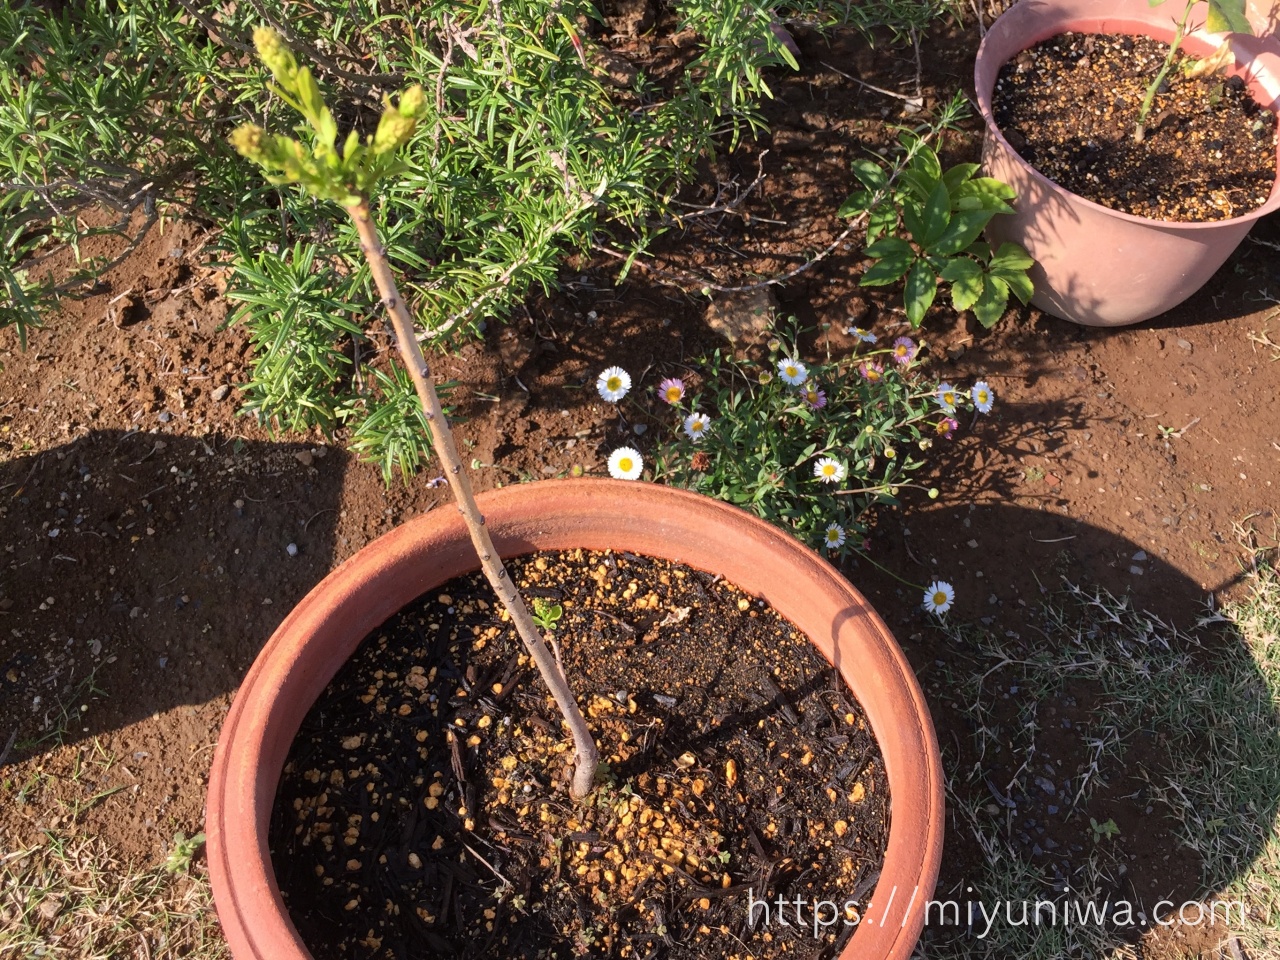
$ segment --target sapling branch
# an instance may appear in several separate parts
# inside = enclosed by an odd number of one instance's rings
[[[412,381],[430,430],[432,446],[453,492],[484,573],[551,692],[568,725],[574,742],[576,766],[569,791],[574,799],[581,799],[592,790],[599,754],[559,662],[553,656],[497,552],[475,498],[414,327],[413,319],[400,293],[369,206],[369,196],[378,179],[395,170],[394,153],[410,139],[425,102],[419,86],[405,92],[397,108],[388,104],[377,132],[363,145],[353,134],[339,155],[334,147],[336,130],[308,69],[299,67],[273,30],[255,31],[255,45],[286,95],[294,98],[313,128],[318,143],[309,150],[296,140],[279,136],[272,137],[254,126],[241,127],[231,139],[238,150],[264,167],[273,181],[300,183],[317,198],[337,200],[352,219],[375,284],[390,320],[402,361]]]
[[[456,499],[487,580],[502,603],[568,723],[574,741],[576,766],[570,793],[577,800],[591,791],[598,759],[597,749],[560,665],[543,640],[524,601],[498,555],[477,504],[422,351],[414,331],[413,320],[400,295],[365,199],[346,208],[354,223],[381,298],[386,305],[402,360],[410,375],[431,429],[432,446]]]
[[[1190,15],[1198,0],[1187,0],[1183,13],[1175,22],[1175,32],[1163,65],[1147,89],[1139,111],[1134,134],[1135,142],[1142,143],[1145,137],[1145,123],[1159,88],[1171,70],[1174,59],[1187,33],[1187,25]],[[1211,33],[1234,32],[1252,34],[1252,26],[1244,12],[1245,0],[1206,0],[1207,6],[1206,30]],[[1149,0],[1152,6],[1160,5],[1165,0]]]
[[[1168,53],[1161,68],[1147,89],[1139,111],[1134,134],[1135,142],[1142,143],[1145,138],[1145,122],[1153,104],[1154,98],[1169,72],[1185,34],[1187,20],[1196,0],[1188,0],[1182,16],[1176,21],[1174,36],[1170,43]]]

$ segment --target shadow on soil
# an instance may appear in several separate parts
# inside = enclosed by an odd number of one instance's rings
[[[927,957],[1031,954],[1033,939],[1054,936],[1059,949],[1088,944],[1090,952],[1135,941],[1159,917],[1221,891],[1255,861],[1280,809],[1280,796],[1258,791],[1257,764],[1275,765],[1280,716],[1244,639],[1230,623],[1197,626],[1206,609],[1198,585],[1126,538],[1050,512],[989,502],[913,513],[910,524],[915,553],[929,563],[921,543],[946,559],[928,570],[909,553],[903,537],[876,559],[909,578],[941,576],[944,562],[961,598],[950,622],[971,625],[952,632],[935,626],[916,611],[894,621],[893,614],[918,604],[918,594],[863,566],[850,574],[898,635],[929,698],[949,780],[946,848],[936,898],[960,902],[959,925],[931,918]],[[1059,904],[1110,901],[1106,922],[1071,934],[1016,927],[1024,898]],[[977,901],[1004,911],[998,900],[1016,898],[1012,926],[1002,913],[988,939]],[[1032,580],[1019,571],[1035,571],[1038,593],[1021,596],[1013,582]],[[1132,924],[1125,924],[1120,900],[1132,904]],[[1135,611],[1158,610],[1160,620]]]
[[[6,548],[0,582],[0,750],[13,734],[11,758],[20,759],[61,742],[74,743],[185,704],[198,704],[235,690],[261,646],[296,601],[328,572],[334,559],[334,529],[347,455],[335,450],[318,459],[308,445],[97,431],[51,451],[0,463],[0,515]]]
[[[963,598],[951,618],[975,628],[954,638],[925,623],[917,594],[864,567],[851,574],[901,640],[930,700],[949,776],[947,852],[936,897],[964,902],[976,894],[1107,901],[1125,900],[1153,919],[1158,901],[1196,901],[1248,869],[1280,807],[1280,796],[1247,796],[1249,755],[1215,785],[1210,810],[1181,773],[1224,768],[1213,752],[1280,737],[1280,718],[1242,638],[1226,625],[1192,632],[1200,589],[1138,544],[1063,516],[994,502],[912,512],[910,542],[975,560],[955,568]],[[99,431],[49,452],[0,464],[6,555],[0,581],[0,745],[16,730],[12,759],[28,757],[61,742],[77,742],[185,704],[203,703],[234,692],[264,641],[296,601],[352,548],[336,536],[347,455],[333,450],[321,459],[307,446]],[[1156,609],[1183,630],[1090,630],[1071,617],[1046,619],[1040,605],[1063,582],[1128,594],[1136,609]],[[899,536],[877,559],[911,579],[935,576]],[[1200,817],[1215,836],[1199,838],[1199,850],[1233,851],[1211,864],[1184,843]],[[928,941],[980,945],[962,912],[960,930],[933,930]],[[1113,913],[1100,936],[1119,945],[1143,928],[1120,928]],[[1086,596],[1062,601],[1097,615]],[[1225,822],[1206,824],[1217,809],[1229,812]]]

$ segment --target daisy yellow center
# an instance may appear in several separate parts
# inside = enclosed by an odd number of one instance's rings
[[[681,392],[679,388],[675,387],[670,387],[666,392],[666,399],[671,402],[675,402],[681,398]]]
[[[907,347],[900,345],[895,348],[895,355],[900,357],[905,356],[907,352]]]
[[[978,402],[982,404],[988,403],[989,395],[986,391],[978,391]]]
[[[808,391],[806,395],[808,401],[812,403],[817,401],[817,393],[814,391]]]
[[[825,464],[822,469],[824,476],[833,476],[836,472],[836,468],[834,464]]]
[[[615,391],[621,388],[621,380],[618,376],[609,377],[605,384],[610,391]]]
[[[947,596],[945,592],[941,591],[936,591],[933,595],[933,604],[936,606],[942,606],[946,604],[947,600]]]
[[[786,373],[788,377],[794,377],[798,375],[798,371],[796,367],[788,365],[786,368]]]
[[[705,425],[700,421],[695,421],[691,423],[690,428],[693,432],[697,433],[702,431]]]
[[[619,469],[623,472],[630,472],[633,468],[633,460],[627,456],[619,459],[618,463]]]
[[[954,405],[956,401],[956,396],[954,392],[947,391],[943,395],[944,402],[950,405]]]
[[[836,530],[829,530],[827,533],[827,540],[834,542],[838,540],[840,535],[840,532]]]

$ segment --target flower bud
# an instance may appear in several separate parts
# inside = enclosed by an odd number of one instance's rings
[[[256,125],[246,123],[236,128],[231,135],[229,140],[234,149],[243,156],[255,162],[262,162],[265,157],[266,152],[264,144],[265,132],[262,128]]]
[[[292,90],[297,70],[296,60],[277,32],[269,27],[257,27],[254,31],[254,42],[260,59],[270,69],[277,80],[288,89]]]

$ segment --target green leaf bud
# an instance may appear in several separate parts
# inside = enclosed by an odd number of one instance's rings
[[[410,116],[405,116],[396,110],[388,109],[382,114],[372,145],[373,151],[378,154],[392,152],[405,144],[411,137],[416,127],[416,119]]]
[[[402,93],[398,106],[398,110],[401,116],[416,119],[421,119],[425,112],[426,106],[426,98],[422,85],[414,85]]]

